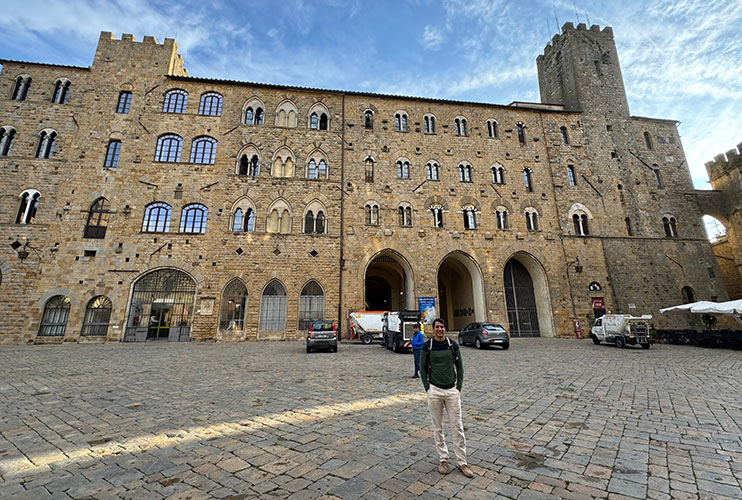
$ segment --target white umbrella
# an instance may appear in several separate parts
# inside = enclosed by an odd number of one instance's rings
[[[734,300],[719,303],[707,301],[701,301],[660,309],[661,314],[673,311],[686,311],[697,314],[719,314],[734,317],[738,322],[742,323],[742,300]]]

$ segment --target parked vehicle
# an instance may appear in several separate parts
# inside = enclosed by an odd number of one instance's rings
[[[336,333],[335,323],[331,321],[312,321],[307,334],[306,345],[306,352],[309,353],[316,348],[322,348],[329,349],[334,352],[337,352],[338,346],[337,331]]]
[[[408,311],[390,312],[384,313],[383,320],[383,338],[385,347],[395,352],[399,352],[411,349],[411,340],[414,334],[416,324],[420,322],[421,312],[413,310]]]
[[[461,330],[458,336],[458,343],[461,345],[472,345],[479,349],[491,346],[498,346],[505,350],[509,349],[510,339],[508,331],[498,323],[487,323],[475,322],[467,325]]]
[[[649,322],[653,317],[650,315],[636,316],[617,314],[608,314],[597,318],[594,325],[591,330],[591,338],[596,345],[602,342],[613,343],[618,347],[624,348],[627,345],[639,345],[644,349],[650,349]]]
[[[386,311],[357,311],[349,313],[349,321],[351,332],[351,338],[359,338],[365,344],[371,344],[376,340],[383,341],[383,317]]]

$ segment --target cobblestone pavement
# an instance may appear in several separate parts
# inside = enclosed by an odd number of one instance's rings
[[[127,344],[0,347],[0,497],[13,499],[74,498],[316,498],[531,499],[580,498],[742,498],[742,352],[661,345],[648,350],[595,346],[589,341],[546,339],[513,339],[510,351],[463,349],[466,377],[462,396],[469,457],[476,478],[467,480],[457,469],[444,477],[436,471],[437,461],[421,384],[412,378],[413,356],[393,354],[377,345],[342,344],[338,353],[305,353],[302,342],[278,342],[226,344]]]

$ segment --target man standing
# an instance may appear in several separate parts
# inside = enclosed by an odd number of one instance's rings
[[[419,323],[415,325],[415,332],[411,341],[411,345],[413,350],[414,360],[414,374],[411,378],[419,378],[420,362],[421,349],[425,343],[425,339],[420,327]]]
[[[427,401],[431,416],[433,434],[439,457],[438,473],[445,474],[449,472],[448,461],[449,455],[445,440],[442,423],[444,408],[448,415],[454,438],[454,449],[459,469],[463,475],[469,478],[474,477],[466,458],[466,446],[462,418],[460,396],[464,375],[463,365],[458,344],[446,337],[446,322],[438,317],[433,323],[434,337],[423,345],[421,356],[422,382],[427,393]]]

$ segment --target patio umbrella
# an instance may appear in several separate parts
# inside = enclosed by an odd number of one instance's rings
[[[707,301],[701,301],[660,309],[661,314],[674,311],[686,311],[697,314],[716,314],[734,317],[738,322],[742,323],[742,300],[733,300],[719,303]]]

